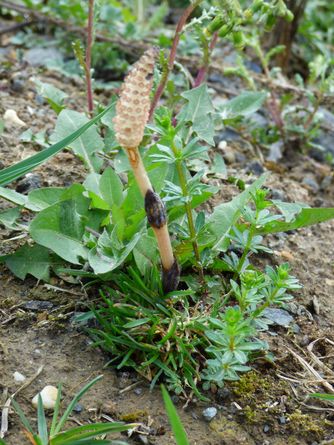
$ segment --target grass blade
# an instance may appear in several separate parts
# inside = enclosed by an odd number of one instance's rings
[[[74,132],[60,141],[53,145],[30,157],[0,171],[0,186],[4,186],[24,175],[39,165],[65,148],[85,132],[89,128],[101,119],[115,104],[110,104],[105,110]]]
[[[38,433],[40,437],[42,444],[43,445],[48,445],[48,435],[46,419],[41,395],[39,393],[38,398],[38,408],[37,413],[38,413],[37,417],[38,429]]]
[[[313,393],[309,396],[320,399],[334,403],[334,394],[317,393]]]
[[[162,393],[167,413],[174,435],[177,445],[190,445],[187,436],[180,419],[176,410],[173,404],[165,387],[161,384]]]
[[[27,418],[22,410],[18,404],[13,398],[12,400],[12,404],[24,427],[25,427],[25,429],[33,435],[34,433],[32,428]]]
[[[125,431],[136,426],[138,424],[126,424],[119,422],[114,422],[110,423],[99,423],[86,425],[78,427],[62,433],[57,434],[52,440],[51,438],[50,445],[69,445],[75,441],[79,441],[83,439],[93,438],[100,435],[112,432],[120,432]]]
[[[62,389],[62,385],[60,383],[58,386],[58,390],[57,397],[54,410],[52,421],[50,429],[50,436],[51,438],[54,434],[58,418],[59,410],[60,406],[60,402]]]
[[[76,404],[87,391],[96,383],[100,380],[101,380],[103,376],[101,375],[95,378],[82,388],[74,397],[64,413],[56,427],[54,429],[54,434],[58,434],[61,430]]]

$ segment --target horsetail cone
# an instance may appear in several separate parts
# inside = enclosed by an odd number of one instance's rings
[[[145,52],[141,58],[134,64],[133,68],[124,81],[116,107],[116,115],[113,120],[116,139],[126,152],[137,182],[145,201],[145,209],[148,220],[156,236],[162,263],[162,280],[164,292],[167,293],[177,288],[180,274],[180,268],[173,254],[167,224],[167,217],[165,207],[159,195],[155,193],[142,161],[138,148],[143,138],[145,126],[148,120],[150,107],[150,93],[152,88],[155,59],[158,52],[154,47]]]

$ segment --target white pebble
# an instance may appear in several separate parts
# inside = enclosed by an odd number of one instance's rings
[[[20,383],[25,381],[26,379],[26,377],[24,375],[17,371],[16,370],[13,374],[13,375],[15,382]]]
[[[32,401],[33,406],[37,407],[38,405],[38,395],[40,394],[42,399],[44,409],[54,409],[57,398],[58,393],[58,389],[55,387],[50,385],[46,385],[41,392],[35,395]]]
[[[6,110],[3,116],[3,118],[5,122],[6,125],[12,125],[21,127],[26,126],[26,123],[21,120],[18,116],[15,110],[11,109],[7,109],[9,110]]]

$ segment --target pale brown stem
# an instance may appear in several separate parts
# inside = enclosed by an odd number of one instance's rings
[[[174,257],[169,235],[167,223],[164,226],[158,229],[153,227],[154,232],[156,237],[161,257],[161,261],[164,269],[169,270],[173,266],[175,259]]]
[[[153,190],[153,188],[141,158],[138,148],[127,148],[126,151],[130,164],[133,170],[134,175],[137,183],[143,196],[145,196],[148,190]]]
[[[131,148],[127,147],[126,152],[137,183],[144,198],[146,198],[148,192],[153,192],[154,194],[153,188],[141,158],[138,148]],[[167,222],[159,228],[151,224],[156,237],[161,258],[163,269],[167,271],[171,269],[175,262],[168,229]]]

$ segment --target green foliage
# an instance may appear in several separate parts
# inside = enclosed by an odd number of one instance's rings
[[[41,396],[38,397],[37,418],[37,422],[38,434],[35,434],[32,426],[20,407],[13,398],[12,404],[22,423],[32,443],[36,445],[86,445],[91,444],[102,445],[113,444],[117,445],[118,441],[102,440],[96,438],[107,433],[122,432],[134,427],[135,423],[127,425],[121,422],[99,423],[94,423],[73,428],[63,432],[64,426],[70,415],[75,405],[90,388],[103,377],[99,375],[83,387],[74,397],[59,420],[58,417],[60,412],[61,398],[61,384],[58,388],[58,393],[51,424],[50,429],[48,427],[42,400]],[[4,440],[2,443],[5,444]]]
[[[309,395],[312,397],[317,398],[326,401],[330,401],[328,402],[334,403],[334,396],[333,394],[317,393],[313,393]]]
[[[65,137],[61,140],[48,148],[28,158],[0,171],[0,186],[6,185],[24,175],[67,147],[104,116],[113,106],[112,104],[103,111],[100,114],[83,125],[78,129]]]
[[[334,218],[334,208],[310,208],[303,204],[267,200],[264,175],[249,185],[228,176],[221,154],[211,152],[217,127],[232,125],[247,139],[267,147],[274,142],[285,144],[297,136],[305,147],[310,147],[319,127],[318,112],[322,99],[332,91],[332,65],[327,45],[320,45],[318,55],[310,60],[310,76],[308,80],[313,89],[302,104],[291,95],[283,95],[279,104],[270,88],[278,72],[270,66],[284,48],[280,45],[264,52],[261,45],[263,34],[271,29],[279,16],[291,21],[292,15],[282,0],[252,0],[245,2],[224,0],[196,10],[192,18],[179,32],[181,50],[192,54],[202,49],[203,57],[197,78],[193,82],[187,70],[178,64],[181,73],[167,82],[167,107],[158,107],[146,129],[141,149],[144,163],[155,190],[159,192],[167,208],[174,250],[183,270],[182,282],[185,290],[163,295],[158,268],[157,246],[152,229],[148,227],[141,194],[129,168],[128,160],[116,141],[112,121],[115,114],[115,101],[89,122],[85,114],[65,108],[66,94],[53,86],[34,80],[38,90],[58,115],[50,147],[44,133],[34,134],[29,129],[21,137],[21,141],[34,142],[47,147],[36,155],[0,171],[0,196],[17,206],[0,213],[0,223],[29,237],[28,242],[14,253],[0,258],[20,280],[29,275],[48,281],[52,273],[73,275],[97,282],[108,282],[111,286],[101,291],[101,298],[84,318],[95,318],[94,328],[87,329],[96,344],[112,355],[111,362],[119,368],[132,367],[148,379],[153,387],[163,377],[169,389],[186,397],[206,398],[200,389],[208,390],[212,384],[222,386],[225,380],[237,380],[241,373],[248,371],[253,358],[267,355],[268,345],[258,338],[258,333],[268,328],[270,321],[264,317],[266,307],[284,305],[300,286],[286,264],[260,269],[252,263],[252,257],[262,252],[271,253],[264,238],[266,234],[293,230]],[[95,31],[110,32],[112,37],[140,39],[161,23],[167,10],[167,4],[150,4],[152,13],[147,15],[148,1],[126,2],[112,1],[95,5]],[[63,149],[71,149],[83,162],[88,172],[82,184],[74,184],[67,188],[47,187],[24,195],[4,186],[22,176]],[[247,83],[247,91],[219,106],[214,105],[204,80],[215,37],[229,40],[237,52],[236,65],[223,69],[226,75],[237,75]],[[38,444],[58,445],[89,444],[89,437],[126,426],[101,424],[60,432],[81,392],[76,396],[58,423],[59,398],[49,434],[41,401],[38,405],[38,435],[34,435],[20,408],[16,408],[26,428]],[[87,5],[82,2],[47,2],[24,0],[27,6],[63,20],[70,14],[73,23],[84,27],[87,17]],[[243,191],[230,201],[218,204],[209,215],[200,207],[220,190],[209,183],[211,177],[234,181]],[[111,45],[99,43],[94,46],[93,60],[97,69],[125,68]],[[266,78],[269,91],[259,91],[247,65],[246,46],[258,60]],[[187,439],[167,394],[162,391],[178,445],[187,445]],[[267,107],[272,119],[267,128],[252,127],[251,116],[263,107]],[[173,64],[160,54],[162,73],[156,70],[155,81],[164,80]],[[86,71],[85,50],[79,40],[72,46],[80,66]],[[32,213],[29,225],[22,217],[22,208]],[[171,43],[165,35],[159,39],[165,46]],[[299,79],[299,88],[305,89],[305,84]],[[109,166],[102,171],[107,158]]]
[[[165,409],[166,409],[176,442],[177,445],[189,445],[186,433],[177,412],[167,391],[163,385],[162,385],[161,389],[165,405]]]

